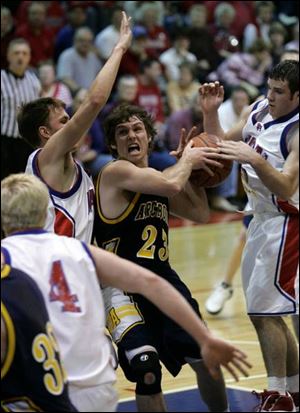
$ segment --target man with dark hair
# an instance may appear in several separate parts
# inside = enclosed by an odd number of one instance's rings
[[[248,230],[242,265],[242,277],[248,313],[257,333],[263,355],[268,377],[268,389],[260,394],[260,406],[258,411],[295,411],[295,405],[299,410],[299,383],[298,354],[295,340],[282,317],[291,314],[298,314],[299,238],[299,115],[298,111],[299,99],[299,62],[292,60],[285,60],[274,67],[269,74],[267,99],[256,102],[235,126],[225,133],[220,126],[218,115],[218,109],[223,99],[224,91],[218,82],[203,85],[200,90],[205,132],[216,134],[225,140],[218,145],[221,151],[220,158],[238,161],[242,164],[242,181],[249,200],[249,212],[254,214]]]
[[[177,274],[170,266],[168,246],[168,225],[169,211],[173,214],[198,222],[207,222],[209,212],[205,190],[190,184],[189,177],[192,170],[201,168],[210,171],[210,165],[221,166],[213,159],[218,150],[210,148],[193,148],[191,142],[187,144],[180,160],[174,165],[161,172],[149,167],[149,154],[156,133],[151,116],[143,108],[127,105],[120,105],[107,118],[104,125],[108,146],[117,160],[105,166],[99,174],[96,187],[97,215],[95,219],[95,237],[99,246],[155,272],[174,286],[187,300],[201,318],[198,304]],[[178,374],[185,363],[189,363],[195,372],[202,397],[210,411],[219,412],[228,411],[225,385],[220,370],[213,378],[206,369],[200,352],[191,336],[185,333],[179,326],[154,308],[150,302],[137,294],[130,296],[135,305],[135,312],[126,305],[128,294],[120,291],[111,295],[111,304],[108,312],[110,333],[118,346],[120,363],[127,378],[136,383],[136,399],[138,411],[166,411],[161,385],[161,360],[174,377]],[[185,141],[186,137],[182,131],[181,141]],[[187,137],[193,136],[193,128]],[[104,295],[110,294],[105,288]]]
[[[29,157],[26,172],[34,174],[40,178],[47,184],[50,193],[49,200],[48,217],[45,228],[61,235],[71,236],[86,242],[90,242],[92,233],[94,214],[93,200],[94,188],[92,181],[80,164],[75,161],[72,154],[76,150],[76,146],[82,137],[90,127],[101,109],[105,104],[111,92],[118,70],[120,62],[131,41],[131,31],[128,19],[124,11],[120,31],[120,38],[110,57],[91,85],[84,101],[71,119],[65,110],[65,105],[61,101],[51,98],[41,98],[23,107],[18,117],[19,128],[23,137],[36,149]]]
[[[12,173],[23,172],[25,169],[28,157],[32,151],[29,145],[20,138],[17,122],[17,112],[20,106],[38,98],[40,93],[41,87],[40,83],[36,75],[32,71],[28,70],[31,56],[31,51],[29,43],[24,39],[18,38],[11,41],[8,46],[7,52],[8,68],[1,70],[1,180]]]

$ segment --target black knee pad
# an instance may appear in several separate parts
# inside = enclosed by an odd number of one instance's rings
[[[161,372],[161,366],[159,360],[158,353],[151,351],[147,351],[149,352],[144,352],[137,355],[132,359],[130,365],[136,379],[136,393],[142,395],[150,395],[159,393],[162,391],[161,386],[162,373]]]

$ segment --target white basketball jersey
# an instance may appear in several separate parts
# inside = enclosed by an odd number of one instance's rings
[[[41,149],[38,149],[31,154],[27,163],[26,172],[37,176],[47,185],[50,197],[48,208],[48,213],[45,228],[48,231],[54,232],[57,234],[75,238],[90,244],[92,235],[94,218],[94,186],[92,181],[82,167],[76,161],[77,171],[77,177],[76,181],[70,190],[62,193],[54,190],[42,179],[38,167],[37,156]]]
[[[288,140],[290,139],[291,133],[295,128],[299,127],[299,117],[298,108],[289,114],[275,120],[270,115],[268,109],[268,100],[266,99],[257,103],[254,107],[243,130],[243,140],[254,149],[276,169],[281,172],[283,170],[284,164],[288,155]],[[281,213],[298,213],[299,209],[299,188],[287,202],[280,199],[274,194],[263,184],[253,168],[250,164],[242,164],[242,181],[249,200],[249,210],[258,213],[268,212]]]
[[[85,244],[75,239],[50,233],[37,229],[16,233],[2,240],[2,251],[8,264],[16,268],[24,271],[36,281],[43,294],[44,298],[59,346],[61,355],[68,376],[69,384],[83,387],[94,386],[114,382],[116,378],[108,341],[104,333],[105,329],[105,317],[103,300],[93,260]],[[51,364],[49,359],[49,367],[51,370]],[[45,350],[45,362],[47,357]],[[25,253],[30,250],[30,254]]]

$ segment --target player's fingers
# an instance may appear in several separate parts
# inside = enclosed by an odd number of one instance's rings
[[[239,380],[238,374],[236,372],[233,367],[229,364],[223,364],[223,366],[232,376],[235,380],[236,381],[238,382]]]
[[[214,176],[214,172],[208,167],[207,166],[203,166],[202,169],[207,172],[210,176]]]
[[[217,167],[221,169],[225,167],[224,166],[222,163],[209,159],[208,159],[204,161],[206,162],[205,163],[210,165],[213,166]]]

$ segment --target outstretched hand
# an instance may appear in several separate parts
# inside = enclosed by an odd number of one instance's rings
[[[208,114],[212,111],[213,111],[217,110],[223,101],[224,99],[224,89],[222,85],[217,81],[218,82],[204,83],[204,84],[200,86],[199,90],[200,100],[200,107],[203,113],[207,113]]]
[[[122,10],[122,18],[120,28],[120,36],[117,44],[116,47],[122,48],[124,52],[125,53],[131,44],[132,38],[132,33],[131,29],[130,24],[131,17],[127,17],[126,13]]]
[[[195,136],[196,136],[197,128],[196,126],[192,127],[188,133],[187,133],[185,128],[182,128],[179,142],[177,149],[175,151],[171,151],[170,154],[171,155],[177,158],[178,161],[180,159],[185,148],[188,142]]]
[[[215,337],[210,336],[204,344],[201,344],[201,352],[203,359],[204,363],[208,369],[212,377],[216,380],[220,379],[220,366],[223,366],[233,377],[237,381],[239,381],[239,375],[241,372],[243,376],[249,377],[248,369],[252,368],[252,366],[247,360],[247,355],[243,352],[228,342],[222,340]]]

